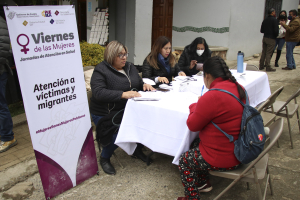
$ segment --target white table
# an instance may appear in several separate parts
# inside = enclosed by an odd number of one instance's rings
[[[136,147],[136,143],[140,143],[151,149],[152,151],[174,156],[172,163],[178,165],[179,159],[182,153],[188,150],[191,143],[198,135],[198,132],[191,132],[185,124],[189,114],[189,105],[196,102],[201,91],[203,83],[202,77],[197,81],[193,81],[188,87],[189,92],[167,92],[162,94],[162,99],[159,101],[137,101],[129,100],[126,106],[123,118],[115,144],[122,148],[126,152],[131,156]],[[237,77],[237,81],[246,88],[250,99],[250,105],[255,106],[268,98],[271,95],[267,74],[263,72],[257,72],[247,71],[246,75],[240,77],[233,70],[233,74]]]

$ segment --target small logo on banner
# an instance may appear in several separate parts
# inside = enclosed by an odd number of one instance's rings
[[[27,26],[28,22],[25,20],[22,24],[25,26]]]
[[[264,135],[260,134],[259,133],[258,138],[261,142],[263,140],[263,136]]]
[[[30,49],[25,47],[28,46],[29,42],[29,37],[27,35],[23,34],[19,34],[17,38],[17,41],[18,45],[19,45],[24,48],[20,50],[22,51],[20,52],[24,52],[24,54],[27,54],[27,50],[28,52],[29,50]],[[20,37],[23,36],[27,39],[27,43],[25,44],[21,44],[20,41]]]
[[[59,13],[60,12],[56,10],[55,15],[57,16]]]
[[[41,13],[43,17],[52,17],[51,12],[51,10],[44,10],[46,11],[42,11],[42,13]]]
[[[51,18],[50,23],[53,24],[54,22],[53,18],[52,20]]]
[[[12,20],[15,16],[16,12],[12,11],[11,13],[10,11],[7,17]]]

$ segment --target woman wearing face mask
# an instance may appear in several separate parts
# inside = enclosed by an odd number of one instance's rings
[[[274,52],[277,46],[277,50],[275,63],[275,67],[279,67],[278,62],[280,58],[282,49],[285,43],[285,38],[286,30],[283,26],[279,25],[279,34],[277,38],[276,39],[276,44],[274,48]],[[288,26],[290,20],[287,20],[287,16],[285,15],[284,15],[284,11],[281,11],[281,12],[283,15],[279,15],[278,19],[279,23],[280,21],[284,21]]]
[[[207,59],[211,57],[211,51],[210,51],[206,42],[204,38],[200,37],[198,37],[190,44],[185,47],[183,53],[182,53],[178,62],[178,65],[181,70],[185,72],[187,76],[190,76],[198,73],[201,68],[201,64],[203,64]]]
[[[168,83],[172,81],[172,76],[186,76],[184,72],[181,72],[179,68],[175,63],[175,59],[172,53],[171,52],[171,43],[169,39],[168,38],[164,36],[160,36],[156,41],[154,44],[150,53],[145,59],[143,63],[142,73],[142,77],[151,79],[157,83]]]

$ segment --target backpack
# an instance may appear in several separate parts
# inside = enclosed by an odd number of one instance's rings
[[[245,90],[246,98],[246,105],[238,98],[233,94],[225,90],[216,88],[214,89],[210,89],[209,91],[215,90],[219,91],[224,92],[231,95],[244,107],[241,124],[241,131],[238,138],[234,143],[234,153],[237,159],[243,164],[247,164],[257,158],[259,154],[263,151],[266,138],[264,128],[263,120],[259,112],[254,108],[249,105],[248,96]],[[218,127],[215,123],[211,121],[212,124],[219,130],[226,135],[230,142],[233,142],[234,139],[233,136],[226,133]]]

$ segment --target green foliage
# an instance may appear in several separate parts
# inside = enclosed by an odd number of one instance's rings
[[[104,60],[104,54],[105,48],[98,44],[90,44],[84,41],[82,42],[80,42],[81,55],[82,59],[83,67],[88,66],[94,66],[100,63]]]

